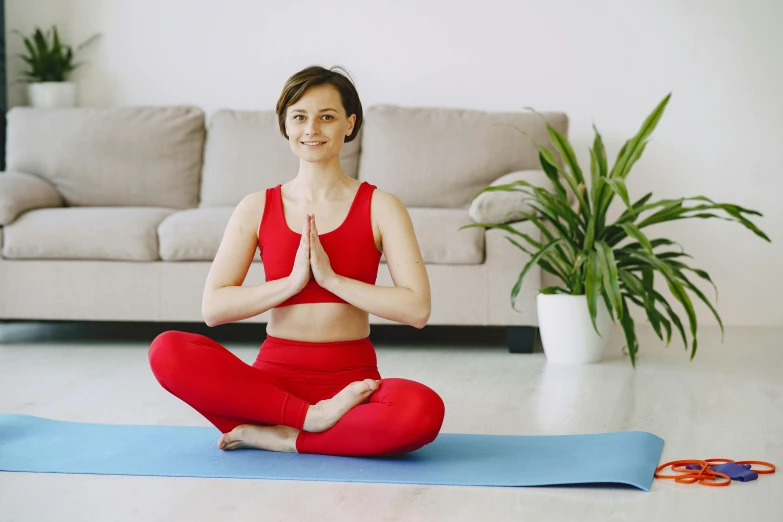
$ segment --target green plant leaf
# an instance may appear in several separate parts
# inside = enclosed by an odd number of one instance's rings
[[[627,142],[627,146],[623,146],[622,154],[618,155],[617,161],[609,175],[610,178],[625,178],[636,159],[638,159],[645,145],[645,141],[652,133],[656,127],[671,97],[670,92],[658,105],[645,120],[637,134]]]
[[[667,331],[666,340],[667,347],[670,344],[672,332],[671,324],[674,323],[680,334],[685,348],[687,349],[688,344],[684,328],[681,322],[665,298],[652,287],[652,280],[650,279],[648,284],[646,274],[643,280],[645,280],[644,285],[647,290],[649,296],[653,302],[660,302],[671,319],[671,322],[662,314],[657,312],[654,306],[647,307],[637,296],[633,295],[629,292],[624,293],[624,296],[638,305],[644,307],[649,316],[649,310],[655,310],[659,320],[664,326]],[[652,270],[644,270],[643,273],[649,272],[651,278],[652,276]],[[658,337],[664,340],[660,334]]]
[[[607,178],[608,172],[606,153],[602,138],[595,124],[593,122],[592,126],[595,132],[595,136],[592,150],[597,160],[597,167],[598,165],[597,173],[599,177]]]
[[[550,264],[547,259],[539,259],[538,263],[541,268],[558,277],[567,284],[570,280],[567,269],[563,267],[556,257],[551,255],[551,252],[547,252],[546,257],[552,261]],[[512,238],[504,236],[507,240],[531,257],[535,254],[522,246]],[[529,243],[533,239],[527,239],[530,236],[525,236]],[[540,243],[535,242],[540,246]]]
[[[721,209],[730,215],[755,234],[768,242],[771,242],[770,238],[750,221],[741,214],[755,215],[759,217],[763,217],[763,214],[754,210],[750,210],[734,204],[716,203],[710,199],[703,196],[698,196],[688,199],[706,201],[710,203],[713,207]]]
[[[726,204],[719,204],[703,196],[696,197],[682,198],[674,200],[663,200],[643,205],[636,210],[634,217],[645,211],[660,207],[664,207],[646,218],[638,224],[639,228],[663,222],[696,217],[701,218],[719,217],[721,219],[738,222],[766,241],[771,242],[766,234],[741,214],[763,216],[760,212],[743,208],[736,205]],[[704,210],[722,210],[728,214],[734,219],[717,216],[713,214],[700,212]],[[682,206],[685,201],[708,201],[709,205],[698,205],[690,208]],[[617,223],[631,220],[630,214],[619,217]],[[686,215],[690,212],[698,212],[692,215]]]
[[[515,125],[503,122],[496,122],[495,125],[507,125],[513,127],[525,136],[537,147],[542,167],[547,174],[553,170],[559,174],[565,179],[575,196],[579,204],[581,210],[585,212],[588,207],[588,204],[579,188],[580,183],[574,176],[559,166],[559,165],[551,150],[538,142],[526,132]],[[589,219],[589,216],[585,213],[585,219]]]
[[[571,175],[559,166],[552,152],[547,148],[539,145],[540,157],[543,157],[545,162],[549,168],[553,168],[565,179],[576,199],[582,209],[587,208],[587,203],[579,188],[580,183]]]
[[[592,251],[587,254],[585,261],[585,293],[592,324],[596,333],[600,335],[596,322],[598,301],[598,295],[603,292],[601,275],[596,252]]]
[[[61,55],[61,46],[58,32],[56,26],[54,26],[53,29],[53,39],[52,50],[53,54],[60,55]]]
[[[687,338],[683,324],[666,299],[661,294],[656,291],[651,289],[650,292],[654,300],[663,306],[672,322],[677,329],[683,342],[685,350],[688,346]]]
[[[565,188],[561,182],[558,170],[545,160],[541,152],[539,150],[539,159],[542,169],[552,183],[559,196],[567,201],[568,197],[568,194]]]
[[[666,342],[669,343],[671,338],[671,328],[668,323],[669,323],[655,308],[655,301],[651,294],[652,284],[652,279],[649,283],[649,287],[645,287],[645,282],[630,271],[623,269],[619,270],[620,279],[624,284],[626,292],[623,295],[638,305],[644,308],[650,322],[659,338],[663,340],[663,335],[661,329],[662,322],[667,330],[667,337]]]
[[[575,180],[577,181],[577,185],[581,184],[585,184],[585,179],[572,147],[567,138],[548,123],[546,123],[546,128],[552,143],[563,159],[565,164],[570,168]]]
[[[603,180],[613,191],[616,194],[621,197],[621,198],[626,205],[628,209],[631,209],[632,207],[625,183],[622,178],[608,178]]]
[[[692,256],[686,253],[680,252],[661,252],[656,254],[657,258],[664,260],[668,260],[681,257],[687,257],[692,258]]]
[[[565,230],[558,223],[552,223],[563,240],[563,243],[557,245],[556,250],[561,257],[565,262],[566,265],[571,265],[575,256],[574,246]],[[525,217],[539,229],[547,240],[552,241],[555,237],[546,227],[538,217],[532,214],[525,212],[521,213]],[[564,247],[570,250],[572,255],[570,256],[561,248]]]
[[[554,275],[560,278],[566,286],[570,287],[572,284],[571,278],[567,269],[560,269],[560,266],[556,263],[549,263],[549,260],[541,259],[538,264],[541,268]],[[547,255],[548,259],[553,259],[553,258]],[[555,266],[559,267],[556,270]]]
[[[524,239],[534,247],[539,249],[543,247],[544,244],[534,239],[529,235],[518,230],[512,226],[507,224],[472,223],[470,224],[461,226],[458,230],[469,228],[479,227],[487,229],[500,229],[518,236]]]
[[[696,336],[697,324],[697,318],[690,299],[680,283],[674,279],[667,282],[670,290],[681,303],[686,312],[689,322],[692,339],[691,346],[691,354],[690,359],[693,360],[697,351],[698,341]]]
[[[617,222],[623,222],[628,221],[633,222],[638,214],[640,208],[644,206],[654,193],[650,192],[638,200],[633,204],[631,209],[626,209],[618,218]]]
[[[631,223],[623,223],[619,226],[625,231],[628,236],[633,238],[637,240],[640,245],[651,254],[653,253],[653,246],[647,237],[635,224]]]
[[[699,269],[693,268],[682,262],[670,259],[667,259],[667,263],[672,266],[678,269],[683,270],[687,270],[691,271],[695,273],[701,278],[709,282],[712,286],[715,292],[715,297],[716,303],[718,300],[718,289],[714,282],[706,271]],[[657,256],[661,258],[662,254]],[[688,257],[692,257],[685,254]]]
[[[551,241],[540,250],[527,262],[519,276],[517,281],[514,286],[511,293],[511,303],[514,310],[518,311],[515,306],[515,301],[521,287],[525,275],[529,270],[533,266],[545,255],[547,251],[563,240],[560,238],[554,239],[556,240]]]
[[[99,34],[95,34],[90,37],[81,44],[77,45],[76,52],[78,52],[87,46],[95,40],[101,36],[100,32]]]
[[[594,150],[590,147],[589,151],[591,159],[590,170],[590,198],[593,203],[594,204],[598,199],[596,195],[600,189],[603,178],[601,175],[600,170],[599,160]]]
[[[482,194],[500,191],[509,192],[521,192],[532,196],[532,192],[527,190],[525,187],[533,187],[533,185],[524,180],[518,180],[514,182],[506,184],[490,185],[485,187],[470,198],[468,204],[472,204],[474,200]]]
[[[556,286],[549,286],[539,290],[540,294],[548,295],[557,294],[569,294],[568,290],[564,288]]]
[[[521,250],[527,254],[532,257],[535,254],[530,251],[508,236],[504,236],[505,240],[506,239]]]
[[[596,243],[595,249],[598,262],[598,267],[603,280],[603,287],[611,304],[609,311],[613,319],[615,315],[620,319],[622,312],[622,308],[621,295],[618,281],[619,277],[617,267],[612,249],[604,243],[600,241]]]
[[[660,339],[666,342],[667,346],[670,344],[672,331],[671,324],[669,320],[653,306],[649,305],[656,301],[652,300],[648,303],[639,300],[636,296],[627,293],[623,295],[629,300],[644,308],[648,318],[653,327],[655,332]],[[666,331],[664,336],[664,329]],[[663,330],[661,328],[663,325]]]
[[[695,355],[697,348],[697,341],[696,337],[697,325],[697,318],[691,300],[685,291],[676,274],[668,264],[654,256],[642,251],[628,251],[627,255],[638,259],[648,264],[653,268],[660,272],[665,277],[668,286],[673,295],[682,305],[689,320],[690,332],[692,336],[692,342],[691,361]]]
[[[563,220],[571,232],[576,237],[580,224],[584,223],[581,219],[581,217],[570,205],[566,199],[557,198],[545,189],[536,187],[534,191],[533,199],[539,204],[544,205],[550,210],[550,213]]]
[[[535,199],[528,202],[528,206],[537,213],[543,217],[552,225],[553,225],[561,237],[573,244],[581,242],[579,231],[573,229],[573,221],[568,222],[567,218],[563,220],[565,224],[561,221],[561,216],[558,209],[551,210],[545,201],[543,204],[540,200]],[[525,213],[520,214],[524,216]]]
[[[684,285],[692,291],[703,302],[704,302],[716,319],[720,327],[722,335],[722,340],[723,342],[724,331],[724,327],[721,319],[717,311],[700,289],[693,284],[682,272],[676,265],[672,268],[679,278],[683,281]],[[670,260],[668,264],[673,265]],[[708,281],[712,282],[711,279]]]
[[[565,165],[569,167],[577,185],[586,183],[573,150],[567,138],[561,133],[551,126],[544,116],[531,107],[524,107],[524,109],[529,110],[538,116],[544,124],[551,141],[556,150],[560,153]]]
[[[632,365],[635,369],[636,356],[638,349],[638,342],[635,333],[634,323],[628,310],[627,304],[625,298],[622,301],[622,307],[623,311],[620,320],[621,325],[625,336],[626,342]]]
[[[26,48],[33,62],[38,62],[40,59],[38,53],[32,42],[29,38],[23,37],[23,41]]]

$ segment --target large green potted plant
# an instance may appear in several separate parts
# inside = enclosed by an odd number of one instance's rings
[[[19,55],[29,68],[24,71],[20,81],[28,84],[27,92],[30,105],[38,108],[71,107],[75,105],[76,95],[75,84],[67,80],[71,72],[82,64],[73,62],[74,52],[70,46],[61,43],[56,25],[44,33],[38,26],[31,36],[27,37],[17,30],[12,31],[20,36],[24,43],[27,53]],[[77,47],[77,52],[100,35],[96,34]]]
[[[542,344],[548,359],[555,362],[582,363],[596,362],[602,357],[611,324],[620,321],[631,362],[635,367],[638,342],[628,304],[634,303],[643,308],[657,336],[669,345],[674,328],[678,331],[687,350],[688,343],[684,322],[654,285],[656,273],[684,309],[691,337],[691,361],[697,352],[697,321],[689,291],[708,306],[723,331],[723,324],[716,309],[692,280],[694,275],[709,282],[718,291],[708,273],[684,263],[683,257],[691,257],[683,251],[669,248],[679,244],[666,238],[648,237],[644,230],[655,224],[693,218],[717,218],[738,222],[766,241],[771,240],[745,216],[763,214],[733,204],[717,203],[703,196],[651,201],[652,192],[632,202],[625,183],[632,167],[640,158],[671,97],[670,92],[646,119],[638,132],[622,146],[612,167],[608,165],[603,142],[596,126],[588,181],[567,138],[544,121],[553,147],[561,156],[560,162],[550,149],[530,138],[537,147],[541,166],[555,190],[548,190],[522,180],[507,184],[486,187],[474,196],[493,191],[516,191],[524,193],[533,212],[515,210],[509,213],[524,216],[541,232],[540,241],[507,224],[474,223],[459,228],[477,227],[502,229],[514,235],[505,239],[530,256],[511,291],[512,308],[524,278],[533,265],[557,277],[563,284],[542,288],[536,297]],[[617,196],[625,208],[616,220],[607,223],[608,209]]]

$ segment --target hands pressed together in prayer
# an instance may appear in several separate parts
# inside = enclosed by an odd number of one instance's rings
[[[337,274],[333,271],[328,257],[320,241],[314,215],[307,214],[293,268],[289,280],[297,292],[305,287],[312,276],[319,285],[325,288],[337,278]]]

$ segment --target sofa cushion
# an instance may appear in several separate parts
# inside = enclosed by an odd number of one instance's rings
[[[182,261],[205,260],[212,261],[216,255],[227,225],[235,207],[225,206],[223,207],[211,207],[183,210],[168,216],[158,227],[160,258],[166,261]]]
[[[540,168],[537,148],[524,134],[507,124],[514,125],[542,144],[550,144],[545,125],[539,116],[531,112],[491,112],[434,107],[412,108],[389,105],[377,105],[368,108],[364,117],[361,159],[358,179],[377,185],[394,194],[408,207],[435,207],[468,208],[470,198],[498,177],[513,171]],[[567,135],[568,119],[563,112],[542,112],[545,119],[560,132]]]
[[[11,223],[21,214],[29,210],[40,208],[63,207],[63,200],[61,196],[53,185],[39,177],[29,174],[17,172],[0,172],[0,225],[6,225]]]
[[[480,264],[484,262],[485,231],[479,227],[458,230],[461,226],[473,223],[466,209],[426,208],[408,208],[419,246],[425,263],[442,264]]]
[[[469,212],[471,218],[476,222],[494,224],[502,224],[526,219],[521,213],[523,212],[537,214],[530,206],[531,196],[523,192],[516,191],[503,191],[485,192],[476,197],[470,205]],[[551,192],[555,191],[554,185],[542,170],[523,170],[504,175],[492,182],[490,186],[510,184],[521,180]],[[533,190],[529,187],[519,186],[518,189]]]
[[[297,175],[299,167],[299,157],[292,151],[289,143],[280,133],[275,111],[243,111],[222,109],[214,113],[209,121],[204,155],[204,166],[201,184],[201,207],[234,206],[246,195],[289,181]],[[343,146],[340,155],[341,166],[348,176],[357,178],[361,133],[361,129],[357,138]]]
[[[7,169],[37,175],[52,183],[62,195],[68,206],[145,206],[189,208],[198,205],[199,183],[205,130],[203,110],[195,107],[172,107],[65,108],[39,109],[28,107],[13,107],[8,114]]]
[[[472,223],[467,211],[462,209],[445,209],[411,208],[409,211],[423,258],[426,263],[441,264],[481,264],[484,259],[484,230],[478,227],[459,231],[460,226]],[[212,261],[217,253],[221,241],[234,207],[214,207],[179,211],[166,218],[161,224],[158,231],[160,239],[160,258],[169,261]],[[260,262],[260,258],[256,255],[253,261]],[[386,262],[383,255],[381,261]]]
[[[32,210],[24,214],[11,224],[5,227],[2,249],[3,257],[13,259],[74,259],[151,261],[159,259],[158,249],[157,226],[176,209],[140,207],[77,207]]]

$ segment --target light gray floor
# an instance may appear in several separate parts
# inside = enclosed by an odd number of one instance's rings
[[[501,434],[566,434],[638,429],[653,432],[666,440],[662,460],[717,457],[738,460],[764,460],[783,465],[783,354],[780,328],[728,328],[722,345],[718,328],[702,326],[698,356],[691,362],[679,343],[665,349],[648,327],[638,326],[643,352],[635,372],[620,352],[622,336],[615,330],[605,362],[581,367],[548,366],[543,354],[512,355],[496,344],[487,346],[384,345],[376,344],[381,375],[419,380],[442,394],[447,410],[442,432]],[[314,520],[367,521],[500,520],[636,520],[783,520],[782,472],[720,489],[656,480],[650,493],[629,489],[564,487],[508,488],[250,480],[8,473],[0,472],[0,517],[1,521],[78,520],[212,521],[219,520],[307,521]],[[203,418],[161,388],[148,370],[145,341],[109,341],[59,337],[56,331],[35,324],[0,324],[0,413],[21,413],[63,420],[104,423],[209,425]],[[224,343],[248,364],[255,358],[259,343]]]

